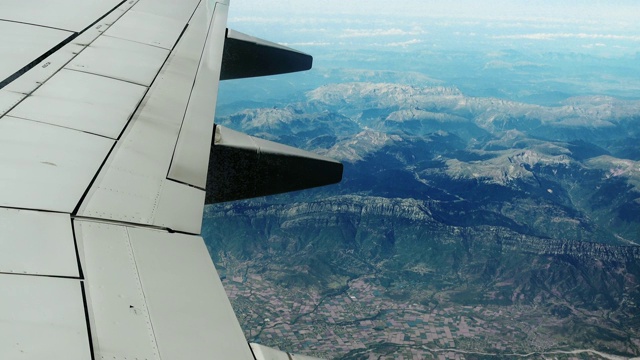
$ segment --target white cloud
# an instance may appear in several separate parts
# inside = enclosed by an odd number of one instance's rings
[[[525,34],[511,35],[495,36],[492,38],[499,39],[518,39],[541,40],[549,40],[573,38],[574,39],[604,39],[619,40],[640,41],[640,36],[634,35],[626,35],[604,34],[573,33],[534,33],[532,34]]]
[[[282,43],[280,44],[286,46],[290,47],[307,46],[329,46],[333,44],[329,42],[297,42],[295,43]]]
[[[393,47],[406,47],[410,45],[418,44],[424,42],[421,40],[417,39],[413,39],[411,40],[410,40],[402,42],[395,42],[386,44],[386,46]]]
[[[592,49],[592,48],[601,47],[606,47],[606,44],[600,43],[591,43],[593,44],[582,45],[583,48]]]
[[[392,28],[390,29],[345,29],[343,33],[339,37],[343,38],[364,37],[396,36],[409,35],[418,35],[424,33],[424,31],[420,29],[416,28],[408,31],[397,28]]]

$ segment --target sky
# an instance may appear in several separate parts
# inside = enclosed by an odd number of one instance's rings
[[[342,68],[399,71],[414,71],[460,86],[456,78],[495,75],[503,69],[525,76],[529,70],[537,80],[545,72],[550,79],[560,79],[577,87],[593,86],[593,92],[604,93],[614,88],[617,96],[636,96],[637,77],[627,75],[637,72],[640,53],[640,0],[437,0],[322,0],[231,0],[228,27],[314,55],[314,69],[331,69]],[[590,81],[595,68],[598,81]],[[607,72],[601,69],[604,62],[610,65]],[[582,69],[574,62],[582,58]],[[483,79],[488,82],[501,79]]]
[[[312,36],[323,32],[336,38],[335,30],[344,30],[340,37],[388,36],[400,32],[411,32],[418,28],[427,29],[435,24],[442,25],[444,21],[451,21],[450,27],[463,28],[468,25],[499,28],[511,27],[502,33],[530,40],[543,40],[572,38],[595,39],[622,39],[640,41],[640,0],[561,0],[453,0],[443,1],[409,0],[388,1],[378,0],[327,0],[319,1],[297,0],[231,0],[228,26],[239,31],[249,31],[263,26],[278,35],[295,32],[307,31]],[[271,39],[277,42],[289,41],[286,37]],[[254,34],[259,37],[272,35],[268,34]]]
[[[640,3],[636,0],[562,0],[449,0],[445,1],[409,0],[386,1],[380,0],[326,0],[320,1],[298,0],[231,0],[230,18],[245,16],[267,15],[271,16],[277,14],[317,16],[333,14],[361,16],[460,17],[482,19],[524,18],[529,19],[541,18],[562,20],[577,19],[584,21],[615,23],[635,23],[640,17]]]
[[[403,47],[420,46],[432,42],[437,46],[437,37],[444,43],[472,44],[478,40],[522,43],[515,46],[549,46],[549,51],[555,51],[569,43],[580,52],[596,50],[613,56],[634,54],[640,50],[640,1],[636,0],[490,0],[450,0],[446,1],[404,0],[393,1],[381,0],[327,0],[319,1],[297,0],[231,0],[228,24],[230,28],[276,42],[295,47],[304,46],[344,46],[378,45]]]

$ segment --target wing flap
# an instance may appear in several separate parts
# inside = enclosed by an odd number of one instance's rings
[[[104,358],[125,359],[123,358],[160,359],[157,345],[145,299],[144,289],[142,289],[128,231],[124,226],[110,225],[84,221],[75,221],[74,224],[87,285],[87,294],[89,314],[92,324],[93,347],[98,359]]]
[[[201,237],[181,234],[172,234],[140,228],[131,228],[129,232],[142,286],[148,305],[162,360],[203,359],[213,357],[221,359],[253,359],[251,352],[204,243]]]
[[[225,42],[220,80],[224,80],[280,74],[308,70],[312,68],[312,57],[296,50],[271,42],[228,29]]]
[[[89,314],[94,332],[94,346],[97,358],[141,358],[170,360],[215,358],[226,359],[253,359],[252,355],[201,237],[182,234],[174,234],[147,228],[137,228],[111,224],[104,224],[87,221],[75,221],[75,227],[88,284]]]
[[[220,4],[216,4],[213,22],[209,29],[207,39],[199,62],[197,74],[187,107],[168,174],[168,178],[203,189],[206,185],[206,175],[213,130],[213,116],[216,106],[218,87],[220,72],[220,60],[223,49],[224,35],[228,6]]]
[[[342,177],[343,165],[335,160],[288,146],[260,139],[216,125],[214,143],[211,148],[206,203],[214,203],[256,197],[304,189],[336,183],[340,181]]]

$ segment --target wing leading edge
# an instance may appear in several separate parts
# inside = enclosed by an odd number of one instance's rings
[[[106,0],[97,3],[78,0],[33,0],[29,2],[1,2],[0,7],[0,157],[0,249],[0,285],[6,295],[0,297],[0,359],[67,359],[114,358],[178,359],[193,358],[248,359],[284,358],[292,355],[254,344],[248,346],[199,232],[205,195],[223,187],[233,190],[215,198],[224,201],[338,182],[343,168],[333,160],[218,128],[213,141],[215,101],[219,80],[303,70],[311,66],[310,56],[226,29],[228,1]],[[307,165],[332,175],[303,177],[298,169]],[[238,191],[239,178],[250,184],[251,190]],[[292,184],[284,187],[268,185],[277,178]]]

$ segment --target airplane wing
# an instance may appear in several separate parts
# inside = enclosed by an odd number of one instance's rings
[[[303,70],[312,66],[308,55],[226,29],[228,0],[1,0],[0,9],[0,273],[0,359],[305,359],[246,341],[200,234],[204,203],[233,200],[337,182],[341,179],[342,165],[330,159],[240,134],[213,124],[219,80]]]

